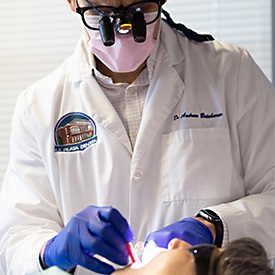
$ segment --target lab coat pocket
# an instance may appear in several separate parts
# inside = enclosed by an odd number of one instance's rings
[[[191,199],[193,200],[214,199],[229,197],[230,188],[232,165],[230,147],[229,133],[228,129],[222,128],[206,128],[204,129],[189,129],[181,130],[163,135],[162,140],[162,193],[164,202],[168,202]]]

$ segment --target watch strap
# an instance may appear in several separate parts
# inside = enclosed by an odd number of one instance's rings
[[[200,217],[215,225],[216,231],[216,237],[214,243],[217,247],[221,247],[222,246],[223,238],[223,223],[220,217],[213,211],[209,209],[202,209],[204,210],[200,210],[196,217]]]

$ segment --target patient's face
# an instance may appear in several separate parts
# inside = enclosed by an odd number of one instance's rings
[[[136,275],[134,274],[141,275],[171,275],[169,274],[180,275],[185,274],[192,275],[196,275],[195,266],[195,260],[193,254],[187,250],[192,246],[185,242],[178,239],[173,239],[168,246],[169,250],[162,252],[152,259],[149,263],[142,267],[137,269],[131,268],[130,266],[122,270],[115,271],[112,275]]]

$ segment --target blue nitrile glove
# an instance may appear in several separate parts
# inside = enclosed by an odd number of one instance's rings
[[[133,233],[129,225],[125,219],[117,210],[111,207],[102,207],[88,206],[84,210],[73,216],[69,222],[60,232],[60,233],[48,242],[45,248],[43,256],[43,260],[46,265],[50,267],[55,265],[64,270],[70,269],[78,265],[98,273],[109,274],[113,272],[114,268],[110,265],[101,261],[92,255],[97,254],[119,265],[126,265],[128,262],[128,254],[126,244],[133,240]]]
[[[161,229],[154,232],[150,233],[146,239],[145,244],[145,249],[147,244],[153,242],[155,247],[168,248],[168,244],[173,238],[177,238],[187,242],[192,245],[203,244],[213,244],[214,240],[213,235],[209,228],[204,224],[198,220],[191,218],[186,218],[182,220],[169,225]]]

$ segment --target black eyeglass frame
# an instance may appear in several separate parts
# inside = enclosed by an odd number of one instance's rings
[[[206,244],[200,244],[202,245],[197,245],[192,247],[188,249],[190,253],[192,253],[195,259],[195,261],[196,275],[208,275],[209,273],[210,266],[211,262],[211,257],[213,252],[217,247],[216,245]]]
[[[81,15],[82,21],[85,26],[90,29],[95,30],[99,30],[99,28],[95,28],[90,26],[86,23],[85,17],[84,15],[87,10],[96,10],[99,14],[99,15],[103,17],[106,16],[115,19],[121,16],[122,13],[127,15],[127,10],[134,6],[145,3],[156,3],[158,6],[158,12],[156,17],[152,20],[148,22],[146,22],[146,26],[147,25],[151,24],[158,20],[161,14],[161,7],[163,4],[163,0],[145,0],[136,2],[129,5],[125,7],[120,7],[116,8],[112,6],[96,6],[87,0],[84,1],[90,5],[90,7],[80,7],[78,1],[78,0],[76,2],[77,6],[76,8],[76,12]],[[104,9],[107,8],[113,11],[115,13],[111,15],[109,15],[100,9]]]

